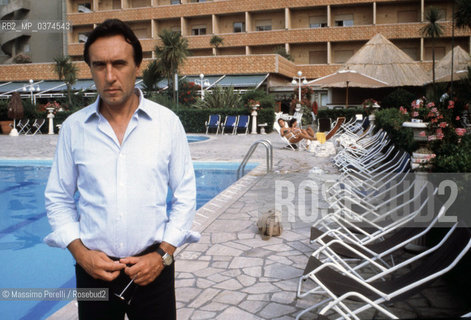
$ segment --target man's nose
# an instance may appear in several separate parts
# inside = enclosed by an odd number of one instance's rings
[[[115,73],[112,64],[107,64],[106,69],[106,75],[105,75],[107,83],[108,82],[114,82],[116,78],[115,77]]]

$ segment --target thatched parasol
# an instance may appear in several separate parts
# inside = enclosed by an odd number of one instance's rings
[[[410,86],[422,86],[429,79],[426,73],[422,67],[405,53],[382,35],[378,33],[372,38],[351,57],[344,65],[341,69],[349,68],[387,83],[389,87]],[[369,87],[367,84],[361,87]]]
[[[436,78],[436,82],[447,82],[451,81],[451,66],[452,54],[453,56],[453,73],[454,71],[453,79],[454,81],[466,76],[468,66],[471,66],[471,55],[459,46],[455,46],[454,49],[449,51],[438,63],[435,70]],[[432,76],[430,71],[429,82],[432,82]]]
[[[366,86],[370,88],[375,87],[383,87],[389,85],[383,81],[374,78],[363,74],[355,70],[345,69],[347,70],[341,70],[334,73],[317,79],[309,82],[308,81],[308,85],[316,85],[324,87],[346,87],[346,107],[348,107],[348,87],[359,87]]]
[[[10,102],[8,104],[8,116],[9,118],[14,120],[14,125],[10,133],[10,135],[15,136],[19,135],[18,134],[16,127],[16,119],[20,119],[23,118],[24,110],[24,109],[20,95],[18,92],[13,92],[15,93],[12,93]]]

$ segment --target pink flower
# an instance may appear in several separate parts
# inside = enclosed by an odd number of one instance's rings
[[[441,128],[438,128],[436,131],[436,135],[437,139],[442,140],[444,136],[444,135]]]
[[[406,108],[403,108],[402,105],[399,109],[400,113],[406,115],[408,113]]]
[[[412,117],[418,117],[419,115],[420,114],[416,111],[415,110],[412,114]]]
[[[454,107],[454,101],[450,100],[448,105],[448,109],[453,109]]]
[[[426,135],[425,131],[421,131],[420,133],[419,131],[419,136],[423,137],[427,136]]]
[[[438,109],[435,107],[431,109],[431,112],[436,113],[438,112]]]
[[[430,108],[435,107],[435,106],[434,102],[431,102],[427,104],[427,107]]]
[[[449,125],[445,122],[440,122],[439,127],[444,128],[448,126]]]
[[[459,121],[460,120],[460,116],[456,116],[456,119],[454,120]]]
[[[466,129],[462,128],[456,128],[455,131],[458,136],[464,136],[465,132],[466,134]]]

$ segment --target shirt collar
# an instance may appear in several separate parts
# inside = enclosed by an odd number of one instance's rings
[[[136,109],[135,114],[142,114],[149,118],[150,119],[152,119],[152,115],[151,113],[150,106],[147,102],[143,95],[142,91],[138,88],[134,88],[138,92],[139,102],[138,108]],[[97,99],[91,104],[89,109],[88,110],[85,118],[85,122],[87,122],[96,117],[97,119],[100,115],[99,110],[99,106],[100,96],[97,96]]]

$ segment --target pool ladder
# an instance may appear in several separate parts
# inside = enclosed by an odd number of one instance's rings
[[[273,168],[273,147],[270,141],[266,139],[262,139],[264,140],[259,140],[253,143],[244,158],[237,170],[237,179],[244,175],[245,167],[248,161],[254,152],[258,145],[264,145],[267,151],[267,173],[269,173]]]

